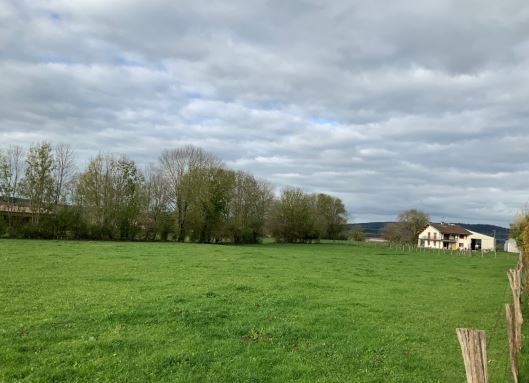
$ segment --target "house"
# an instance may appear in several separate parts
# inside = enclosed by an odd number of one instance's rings
[[[443,223],[431,223],[419,233],[418,242],[418,247],[438,249],[459,250],[483,250],[487,251],[494,250],[496,245],[495,238],[479,233],[468,230],[459,225]]]
[[[519,253],[520,251],[518,247],[515,239],[511,238],[510,238],[504,242],[504,251],[514,253]]]

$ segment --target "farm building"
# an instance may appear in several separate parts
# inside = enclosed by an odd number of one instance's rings
[[[419,233],[418,246],[424,248],[432,248],[454,250],[482,250],[487,251],[494,250],[496,245],[495,238],[483,234],[468,230],[459,225],[443,223],[431,223]]]
[[[7,223],[9,219],[13,219],[16,222],[24,224],[30,222],[32,214],[31,209],[27,206],[21,206],[7,203],[0,201],[0,220],[3,220]]]
[[[519,253],[520,251],[518,247],[515,239],[511,238],[510,238],[504,242],[504,251],[509,252],[515,253]]]

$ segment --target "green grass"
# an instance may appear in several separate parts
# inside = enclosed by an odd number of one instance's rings
[[[488,331],[491,382],[504,381],[507,361],[507,343],[503,306],[510,298],[505,271],[516,263],[516,257],[501,253],[496,257],[460,257],[443,253],[408,253],[377,246],[340,244],[227,246],[162,243],[61,242],[1,240],[0,248],[0,382],[280,382],[295,381],[318,382],[465,382],[465,372],[455,332],[455,327],[476,327]]]

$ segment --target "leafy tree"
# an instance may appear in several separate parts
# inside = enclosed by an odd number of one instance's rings
[[[189,222],[190,234],[192,239],[203,243],[218,242],[222,240],[225,234],[225,229],[229,214],[229,210],[235,179],[235,172],[221,168],[196,168],[188,172],[184,180],[184,184],[191,189],[188,191]]]
[[[145,196],[143,193],[143,186],[144,178],[142,174],[136,166],[134,161],[130,160],[125,157],[122,157],[114,163],[115,170],[114,175],[114,194],[117,198],[115,202],[117,224],[119,231],[119,235],[121,239],[135,239],[139,231],[139,216],[145,200]]]
[[[86,170],[80,175],[77,186],[76,199],[77,204],[82,210],[83,217],[90,228],[90,236],[97,239],[107,238],[111,238],[113,231],[111,227],[113,206],[112,169],[112,159],[108,156],[104,156],[100,154],[95,159],[91,160]]]
[[[98,155],[95,159],[90,162],[86,171],[80,175],[77,191],[77,202],[83,209],[85,218],[91,228],[91,235],[96,238],[111,239],[135,239],[138,233],[139,218],[145,199],[143,184],[143,176],[136,166],[134,162],[124,157],[117,159],[111,156]]]
[[[314,197],[304,193],[301,189],[293,189],[285,189],[278,200],[273,203],[270,214],[270,229],[274,238],[279,241],[290,242],[302,242],[309,243],[319,238],[316,228],[316,200]]]
[[[229,215],[226,229],[227,233],[233,243],[256,243],[264,234],[266,214],[273,199],[272,190],[270,186],[266,183],[258,180],[250,174],[243,172],[238,172],[234,174],[234,182],[229,210]]]
[[[529,262],[529,212],[525,212],[521,213],[516,217],[514,221],[511,225],[510,232],[510,236],[516,240],[519,249],[523,249],[525,257],[524,261],[527,265]]]
[[[193,191],[189,184],[193,180],[185,175],[196,169],[205,169],[217,167],[221,166],[221,161],[212,154],[207,152],[202,149],[189,145],[182,148],[163,151],[159,159],[161,168],[170,191],[170,202],[174,209],[176,225],[177,240],[181,242],[185,241],[187,236],[186,230],[188,217],[189,201],[193,195]]]
[[[29,201],[30,207],[32,211],[32,222],[35,226],[39,226],[40,217],[44,214],[48,214],[51,212],[54,199],[54,186],[53,173],[55,166],[51,145],[48,143],[42,143],[42,144],[31,146],[28,153],[26,160],[25,176],[23,184],[23,194]]]
[[[146,170],[145,181],[146,210],[143,219],[143,225],[145,229],[144,237],[148,240],[154,240],[156,239],[167,240],[171,232],[174,231],[174,223],[170,208],[170,198],[168,184],[165,182],[162,170],[154,165],[150,165]]]
[[[316,219],[319,225],[320,235],[321,238],[336,240],[342,237],[347,221],[347,212],[343,203],[340,199],[329,195],[321,193],[317,195],[316,208],[317,210],[316,215]]]

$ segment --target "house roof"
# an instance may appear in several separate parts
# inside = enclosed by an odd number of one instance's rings
[[[461,226],[453,224],[439,223],[431,223],[429,224],[443,234],[448,234],[467,235],[471,235],[472,233]]]

